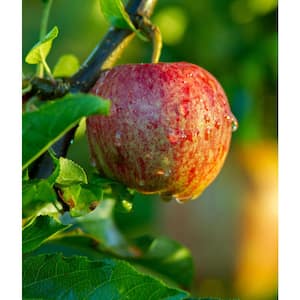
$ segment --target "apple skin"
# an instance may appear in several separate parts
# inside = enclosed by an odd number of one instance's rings
[[[112,101],[110,116],[94,116],[87,118],[87,132],[92,159],[101,173],[110,178],[115,179],[144,194],[159,193],[164,200],[175,198],[181,202],[197,198],[219,173],[223,165],[229,149],[233,126],[237,126],[236,120],[231,112],[227,98],[220,84],[208,71],[194,64],[183,62],[175,63],[137,64],[120,65],[104,72],[100,77],[90,92]]]

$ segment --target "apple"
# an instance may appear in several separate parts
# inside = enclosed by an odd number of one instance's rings
[[[110,178],[115,179],[144,194],[159,193],[164,200],[174,198],[181,202],[197,198],[219,173],[223,165],[229,149],[232,132],[237,126],[237,122],[232,113],[226,96],[220,84],[208,71],[194,64],[183,62],[174,63],[140,64],[130,64],[117,66],[104,72],[89,92],[111,100],[112,104],[109,116],[94,116],[87,118],[87,132],[92,160],[101,173]]]

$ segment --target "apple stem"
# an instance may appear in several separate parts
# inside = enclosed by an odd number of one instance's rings
[[[142,17],[140,22],[139,23],[138,21],[140,30],[144,33],[151,39],[153,47],[152,56],[152,63],[158,63],[160,58],[162,46],[162,38],[161,33],[159,27],[158,27],[152,23],[151,23],[150,19],[146,17]]]
[[[149,19],[151,15],[152,15],[156,4],[157,4],[157,0],[142,0],[141,3],[137,9],[137,14],[141,16],[143,16]]]

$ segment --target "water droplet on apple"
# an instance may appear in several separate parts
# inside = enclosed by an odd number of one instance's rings
[[[119,147],[120,145],[121,147],[121,132],[117,131],[115,135],[115,146]]]
[[[165,171],[161,169],[157,171],[156,174],[159,175],[165,175]]]
[[[231,112],[230,114],[226,115],[225,114],[225,119],[229,122],[232,128],[232,132],[236,131],[238,128],[238,123],[235,117]]]
[[[189,106],[190,100],[188,99],[183,99],[179,108],[180,113],[184,116],[182,117],[186,117],[189,113],[189,109],[188,104]]]
[[[183,130],[181,130],[180,133],[180,138],[185,140],[187,137],[186,132]]]
[[[173,132],[169,133],[168,138],[169,142],[173,145],[177,143],[178,141],[178,136],[175,132],[171,131]]]
[[[74,142],[74,139],[73,138],[70,142],[71,146]]]
[[[164,171],[164,175],[165,177],[169,177],[170,176],[172,172],[171,169],[168,169]]]
[[[211,134],[211,128],[209,127],[208,126],[205,130],[204,134],[204,138],[207,142],[208,141]]]
[[[232,121],[231,119],[232,123],[231,126],[232,124],[232,132],[235,132],[238,128],[238,123],[235,117],[233,115],[232,117]]]
[[[160,197],[163,201],[168,202],[170,201],[175,198],[173,197],[172,193],[166,192],[164,192],[160,194]]]
[[[218,121],[215,121],[214,127],[217,129],[219,129],[221,125],[220,121],[216,120]]]
[[[227,121],[231,121],[231,115],[226,114],[225,116],[224,116]]]
[[[206,113],[204,116],[204,120],[207,124],[208,123],[210,122],[210,118]]]
[[[177,198],[175,198],[175,201],[179,204],[184,204],[184,201],[181,200]]]

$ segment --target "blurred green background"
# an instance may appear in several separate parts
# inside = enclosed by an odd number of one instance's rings
[[[202,66],[208,70],[219,80],[227,94],[233,112],[239,123],[239,130],[233,133],[231,150],[221,173],[199,199],[183,205],[176,203],[163,203],[156,197],[138,197],[135,202],[133,215],[116,214],[117,221],[126,234],[133,236],[144,232],[167,235],[185,244],[192,252],[196,266],[196,273],[193,291],[195,295],[260,300],[277,299],[277,0],[188,0],[182,1],[159,0],[152,19],[161,29],[164,42],[161,61],[187,61]],[[61,55],[71,53],[77,56],[82,64],[109,27],[103,17],[97,0],[54,0],[49,22],[49,29],[57,25],[60,31],[59,36],[54,42],[52,50],[48,58],[48,63],[52,69]],[[22,56],[23,60],[30,49],[38,41],[42,6],[42,0],[23,0],[23,45]],[[150,62],[152,46],[135,38],[118,61],[117,64]],[[84,135],[78,135],[68,155],[84,166],[89,167],[89,158]],[[23,74],[33,74],[36,67],[23,63]]]

